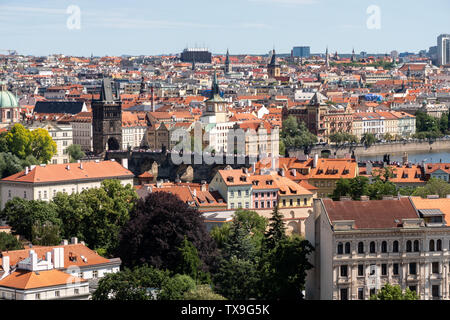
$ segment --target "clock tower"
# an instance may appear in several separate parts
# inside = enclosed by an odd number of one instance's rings
[[[206,110],[203,112],[201,121],[208,123],[220,123],[227,122],[227,102],[220,96],[220,92],[217,80],[216,72],[214,70],[214,77],[210,95],[209,99],[205,101],[206,106]]]

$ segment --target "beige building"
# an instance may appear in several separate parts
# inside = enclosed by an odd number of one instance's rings
[[[39,200],[50,201],[58,192],[62,192],[70,194],[82,192],[83,190],[100,187],[102,181],[109,179],[118,179],[124,185],[128,184],[133,185],[133,173],[120,164],[115,161],[97,161],[65,164],[54,164],[33,166],[15,174],[0,180],[1,208],[3,209],[7,201],[17,197],[30,200]]]
[[[92,112],[81,112],[71,118],[70,123],[72,127],[73,140],[73,144],[80,145],[81,149],[85,151],[91,152],[93,150],[93,146],[92,119]]]
[[[450,230],[447,225],[445,215],[438,202],[430,209],[418,209],[411,198],[404,197],[381,200],[369,200],[355,201],[349,200],[333,201],[329,199],[314,199],[313,212],[306,221],[306,238],[316,248],[309,261],[316,267],[308,271],[306,285],[306,299],[335,300],[367,300],[386,284],[399,285],[404,290],[408,288],[416,292],[421,300],[431,300],[450,299],[449,276],[449,250]]]

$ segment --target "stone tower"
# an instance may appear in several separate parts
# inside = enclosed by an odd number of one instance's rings
[[[267,67],[268,73],[269,78],[272,78],[279,77],[281,72],[280,66],[276,61],[276,56],[275,49],[273,49],[271,60]]]
[[[232,71],[231,64],[229,58],[229,52],[227,48],[227,52],[225,62],[225,70],[224,70],[226,74],[230,74]]]
[[[214,75],[213,82],[209,99],[205,101],[206,107],[205,113],[203,112],[201,121],[207,123],[222,123],[227,121],[227,102],[220,95],[219,84],[218,86],[216,73],[214,70]]]
[[[99,100],[92,100],[92,107],[93,145],[94,152],[97,156],[107,150],[122,150],[122,114],[120,97],[117,89],[115,98],[113,94],[113,88],[114,84],[111,79],[105,78],[102,82],[100,96]]]

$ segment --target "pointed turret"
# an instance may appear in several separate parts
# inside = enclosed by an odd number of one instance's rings
[[[329,58],[328,49],[328,45],[326,49],[326,53],[325,62],[326,68],[329,68]]]
[[[231,66],[229,56],[229,50],[227,49],[226,57],[225,62],[225,70],[224,70],[226,74],[227,74],[231,73],[232,69],[231,71]]]
[[[114,101],[113,94],[113,84],[110,78],[105,78],[102,80],[102,84],[100,92],[100,101]]]

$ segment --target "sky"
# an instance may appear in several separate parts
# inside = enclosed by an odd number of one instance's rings
[[[5,54],[4,50],[17,50],[19,54],[42,56],[50,54],[61,54],[78,56],[133,55],[179,54],[185,47],[205,47],[215,54],[225,53],[228,47],[230,54],[265,54],[275,47],[277,53],[290,53],[293,46],[310,46],[313,53],[323,53],[328,45],[330,53],[351,53],[353,47],[357,53],[364,51],[371,53],[389,53],[393,50],[415,52],[435,46],[439,34],[450,33],[450,0],[239,0],[33,0],[0,0],[0,54]]]

